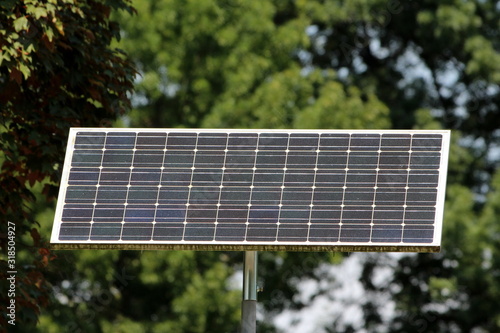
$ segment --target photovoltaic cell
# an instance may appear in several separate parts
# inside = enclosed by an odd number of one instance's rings
[[[420,251],[439,251],[449,140],[449,131],[368,131],[288,130],[123,129],[71,128],[51,243],[54,248],[193,249],[241,250]]]

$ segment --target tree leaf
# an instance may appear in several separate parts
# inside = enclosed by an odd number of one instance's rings
[[[31,71],[29,67],[22,63],[19,66],[19,68],[22,73],[24,77],[24,79],[28,79],[31,73]]]
[[[55,19],[54,18],[53,22],[56,28],[60,34],[64,36],[64,29],[62,21]]]
[[[13,21],[15,31],[18,32],[22,30],[27,30],[29,25],[29,21],[28,20],[25,16],[22,16]]]
[[[47,27],[46,31],[45,32],[47,37],[50,42],[52,42],[54,35],[54,33],[51,27]]]
[[[33,13],[34,14],[36,19],[40,19],[42,17],[47,17],[47,12],[45,8],[41,7],[36,7]]]
[[[3,60],[10,61],[11,59],[9,54],[5,52],[0,52],[0,67],[2,64]]]

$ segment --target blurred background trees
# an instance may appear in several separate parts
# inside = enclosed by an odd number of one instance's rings
[[[500,172],[500,110],[500,7],[496,1],[364,1],[211,1],[135,0],[136,15],[112,12],[120,27],[121,41],[112,45],[123,49],[136,67],[134,91],[130,96],[132,107],[113,126],[158,127],[389,129],[394,128],[453,129],[453,139],[450,158],[442,253],[395,256],[383,254],[360,254],[362,267],[359,279],[366,296],[358,300],[362,319],[349,325],[336,316],[324,319],[315,332],[492,332],[500,329],[500,311],[497,305],[500,291]],[[88,251],[58,251],[45,272],[53,299],[41,314],[36,332],[236,332],[239,320],[241,252],[170,252]],[[335,279],[324,269],[340,263],[343,256],[324,253],[262,253],[258,261],[261,286],[259,332],[276,332],[275,315],[285,312],[297,315],[328,292],[323,286],[309,291],[309,297],[299,297],[304,284]],[[80,121],[80,125],[98,124],[97,119],[108,116],[106,106],[94,103],[95,109],[85,110],[73,101],[98,99],[92,89],[83,89],[60,102],[68,112],[97,118],[92,122]],[[19,131],[13,126],[24,126],[29,133],[51,133],[29,118],[19,118],[2,105],[3,137],[8,138]],[[38,223],[42,241],[49,238],[54,208],[38,199],[27,216]],[[18,87],[29,84],[29,79],[6,66],[3,48],[1,103],[9,103],[10,94],[3,93],[6,84]],[[59,64],[63,72],[86,75],[106,72],[68,60]],[[73,121],[60,123],[58,141],[46,163],[61,163],[64,134]],[[97,79],[102,85],[89,81],[80,87],[108,87],[107,92],[127,91],[130,86],[111,88],[108,81]],[[394,305],[389,315],[381,311],[380,300],[382,296]],[[18,104],[24,115],[33,115],[41,107]],[[102,54],[93,53],[86,59],[100,65]],[[121,8],[120,2],[110,0],[104,3],[114,8]],[[44,93],[31,87],[33,101]],[[381,281],[379,272],[385,268],[392,272]],[[28,180],[20,177],[15,188],[23,188]],[[3,162],[2,176],[13,173]],[[105,47],[110,39],[95,36]],[[57,184],[59,169],[54,170],[53,186]],[[55,54],[67,52],[62,43]],[[62,77],[60,82],[72,82],[73,77]],[[53,109],[52,115],[62,117],[59,109]],[[286,332],[295,332],[292,320]],[[22,18],[13,28],[24,27]],[[35,76],[47,81],[46,74]],[[98,6],[89,0],[85,6]],[[16,20],[22,15],[13,10]],[[25,218],[12,216],[16,222]],[[32,151],[43,151],[38,145]]]

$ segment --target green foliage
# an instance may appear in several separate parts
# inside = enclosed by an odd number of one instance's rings
[[[7,221],[15,222],[19,273],[17,280],[16,304],[17,308],[16,322],[20,325],[35,324],[40,309],[48,305],[49,289],[45,276],[48,264],[54,257],[47,248],[46,237],[39,236],[37,222],[34,216],[36,196],[47,205],[56,197],[69,126],[97,126],[115,118],[126,110],[130,104],[127,94],[131,90],[134,71],[131,65],[119,51],[109,47],[111,41],[119,36],[118,26],[108,18],[112,9],[132,10],[127,1],[56,1],[19,0],[0,2],[0,135],[2,144],[0,186],[0,214],[3,218],[0,234],[6,235]],[[7,270],[5,261],[2,257],[0,277],[4,282]],[[7,247],[7,240],[2,236],[0,244],[4,252]],[[1,302],[0,309],[4,315],[6,302]],[[6,318],[2,315],[0,321],[3,327]]]
[[[490,181],[499,159],[489,152],[498,148],[499,89],[498,84],[498,23],[500,15],[493,1],[402,2],[398,1],[276,1],[230,2],[204,0],[194,5],[170,1],[138,1],[139,16],[132,18],[122,18],[126,37],[121,45],[137,63],[142,75],[138,80],[133,112],[127,118],[132,126],[176,127],[325,128],[385,128],[454,129],[450,156],[442,254],[404,257],[396,267],[393,296],[398,309],[389,326],[377,326],[381,320],[376,308],[367,303],[364,308],[366,327],[412,332],[441,332],[460,327],[464,332],[481,327],[491,332],[498,317],[493,307],[494,265],[484,270],[483,258],[493,251],[488,244],[494,243],[492,226],[499,215],[490,205],[493,188]],[[259,297],[268,312],[305,306],[294,298],[297,282],[307,277],[315,279],[314,267],[325,261],[326,257],[294,253],[287,255],[262,254],[260,261],[261,273],[266,278],[264,291]],[[468,313],[480,298],[489,300],[475,316]],[[375,288],[368,273],[364,276],[366,288]],[[302,262],[312,259],[312,264],[304,268]],[[491,320],[486,320],[486,312],[491,314]],[[261,330],[271,329],[267,323]]]
[[[182,295],[173,301],[173,313],[178,316],[172,322],[170,332],[194,332],[201,333],[206,332],[207,328],[216,328],[223,332],[230,332],[236,330],[235,324],[239,320],[238,312],[233,310],[238,307],[241,301],[241,292],[228,292],[227,284],[228,274],[230,272],[224,264],[219,262],[215,264],[202,275],[198,274],[192,277],[189,284]]]
[[[498,310],[500,253],[498,222],[500,215],[498,160],[500,106],[498,31],[500,15],[496,1],[318,1],[213,1],[135,0],[138,15],[114,12],[123,29],[108,20],[112,9],[133,10],[123,1],[3,1],[1,6],[0,100],[2,107],[2,199],[0,213],[22,225],[24,235],[33,225],[35,212],[44,236],[50,232],[50,210],[45,203],[31,203],[38,188],[45,193],[36,198],[55,197],[68,126],[106,124],[126,109],[133,71],[119,51],[108,47],[113,38],[124,37],[113,45],[124,49],[138,67],[131,111],[120,119],[121,124],[142,127],[361,128],[453,129],[449,166],[442,253],[403,256],[394,267],[394,277],[381,289],[375,284],[375,268],[390,264],[376,258],[364,266],[362,282],[369,292],[389,293],[396,306],[394,316],[384,323],[377,307],[367,299],[362,305],[364,328],[374,332],[442,332],[499,331],[500,315]],[[184,252],[79,251],[58,253],[58,260],[51,261],[45,277],[51,281],[54,297],[40,318],[38,332],[82,331],[97,332],[235,332],[239,321],[239,294],[230,284],[243,259],[238,253]],[[265,321],[259,324],[259,332],[277,332],[269,318],[280,311],[306,307],[297,297],[299,283],[307,279],[321,280],[317,266],[338,263],[342,257],[323,253],[262,253],[259,258],[260,300]],[[48,263],[52,255],[44,250],[37,262]],[[335,318],[326,330],[336,328]]]

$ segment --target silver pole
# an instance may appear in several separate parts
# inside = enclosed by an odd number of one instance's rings
[[[256,333],[256,314],[257,292],[257,251],[245,251],[243,275],[243,298],[242,305],[241,328],[241,333]]]

